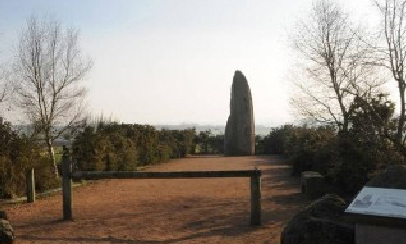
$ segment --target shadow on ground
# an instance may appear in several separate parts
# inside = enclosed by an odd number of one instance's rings
[[[59,220],[43,218],[33,219],[28,223],[19,223],[14,226],[20,234],[16,237],[21,240],[44,242],[83,243],[170,243],[181,242],[188,243],[197,239],[204,241],[214,237],[228,237],[237,238],[259,232],[277,238],[281,230],[294,215],[309,203],[300,192],[300,180],[291,176],[291,168],[278,156],[262,156],[257,158],[256,163],[262,171],[262,213],[262,226],[250,226],[250,205],[249,192],[244,196],[233,198],[197,197],[179,196],[175,199],[149,200],[143,200],[137,203],[137,209],[134,211],[118,209],[106,206],[105,211],[96,213],[83,213],[73,222],[67,222]],[[146,227],[146,222],[158,228],[154,237],[141,237],[128,234]],[[60,237],[55,237],[36,234],[40,231],[45,232],[61,231],[72,226],[80,228],[76,234],[73,229],[71,234]],[[90,229],[104,234],[99,236],[95,235],[87,235],[79,230]],[[160,231],[164,233],[170,232],[171,236],[159,235]],[[109,232],[109,226],[114,226],[116,230]]]

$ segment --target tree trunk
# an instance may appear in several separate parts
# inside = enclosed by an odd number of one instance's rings
[[[58,177],[59,175],[58,170],[58,166],[57,168],[55,157],[54,150],[51,139],[50,138],[48,133],[46,133],[46,142],[48,150],[48,153],[51,164],[51,166],[54,170],[55,177]]]
[[[343,126],[342,130],[345,132],[347,132],[349,128],[348,129],[349,125],[349,115],[348,113],[344,111],[343,120]]]
[[[401,80],[399,82],[399,89],[400,101],[401,109],[399,117],[399,121],[397,130],[396,143],[398,144],[399,148],[403,148],[403,129],[405,121],[405,87],[404,82],[405,81]]]

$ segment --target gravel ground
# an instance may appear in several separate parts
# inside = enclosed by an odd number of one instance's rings
[[[252,169],[256,166],[262,170],[262,226],[258,227],[250,226],[250,195],[248,178],[226,178],[159,180],[104,180],[73,189],[73,213],[74,221],[62,221],[62,195],[59,193],[48,198],[38,200],[32,204],[23,204],[3,207],[7,212],[17,237],[16,244],[36,243],[46,244],[57,243],[87,243],[91,244],[114,243],[185,243],[259,243],[278,244],[283,227],[297,211],[309,203],[300,193],[299,180],[290,176],[290,169],[281,157],[273,156],[268,157],[194,157],[176,160],[147,168],[150,171],[215,170],[225,170]]]

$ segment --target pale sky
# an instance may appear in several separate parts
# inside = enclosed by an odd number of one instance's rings
[[[220,0],[74,0],[67,1],[45,0],[0,0],[0,60],[6,61],[13,56],[13,46],[16,42],[18,34],[32,14],[52,16],[66,26],[80,29],[82,52],[94,60],[94,66],[84,83],[89,90],[87,101],[89,111],[96,115],[102,112],[106,115],[113,114],[118,120],[126,123],[161,124],[195,123],[202,124],[225,124],[229,113],[230,88],[235,70],[241,70],[247,78],[252,94],[256,124],[275,125],[296,120],[289,105],[289,82],[286,78],[289,66],[294,64],[294,58],[288,46],[287,35],[298,17],[310,11],[312,0],[266,0],[262,1]],[[371,0],[342,0],[341,3],[348,9],[365,18],[371,6]]]

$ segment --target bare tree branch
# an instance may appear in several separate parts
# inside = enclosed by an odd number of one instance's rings
[[[389,69],[394,79],[397,83],[400,101],[400,114],[397,123],[397,130],[395,144],[400,148],[404,148],[404,130],[406,118],[405,92],[406,86],[404,71],[404,64],[406,53],[405,44],[406,46],[406,24],[404,20],[405,14],[406,0],[385,0],[381,1],[375,0],[374,3],[380,13],[383,22],[382,27],[382,31],[384,35],[383,39],[386,44],[386,47],[378,49],[384,50],[385,55],[378,63]]]
[[[349,120],[349,106],[355,97],[370,92],[378,92],[379,88],[384,82],[378,75],[380,66],[366,65],[372,52],[370,47],[359,38],[362,34],[361,28],[357,28],[349,19],[349,15],[332,0],[317,0],[313,5],[309,19],[299,21],[291,37],[293,48],[301,55],[303,69],[299,71],[300,77],[294,80],[295,92],[290,102],[303,116],[318,120],[333,122],[342,130],[348,130]],[[304,103],[307,105],[294,104],[298,102]]]
[[[90,70],[92,66],[92,61],[83,59],[81,55],[81,51],[79,46],[78,31],[74,29],[63,29],[60,23],[56,21],[39,20],[37,17],[32,17],[27,21],[27,25],[20,35],[18,50],[18,58],[14,64],[15,84],[16,96],[15,101],[16,105],[23,109],[27,116],[36,127],[36,131],[43,135],[53,166],[56,166],[52,146],[53,140],[59,136],[66,130],[79,120],[83,109],[82,105],[86,90],[82,84],[84,78]]]

